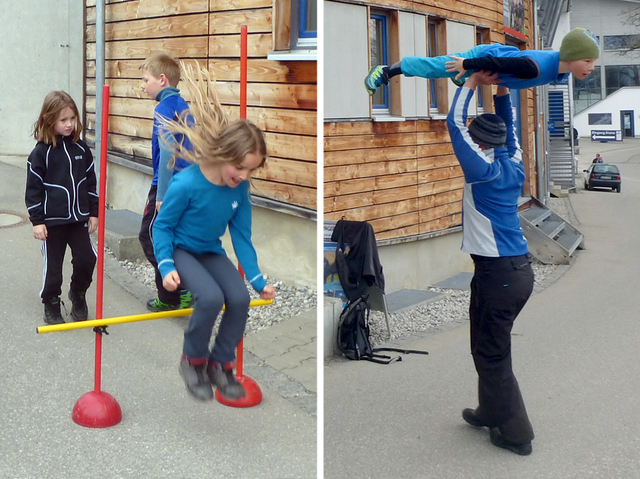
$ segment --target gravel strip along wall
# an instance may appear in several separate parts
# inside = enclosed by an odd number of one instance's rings
[[[427,290],[443,294],[439,298],[431,302],[397,313],[391,313],[389,317],[391,330],[391,339],[388,338],[384,313],[372,311],[370,315],[371,340],[374,345],[399,342],[413,336],[420,336],[429,334],[462,324],[470,318],[468,313],[470,292],[466,290],[457,290],[428,287]],[[534,294],[544,289],[558,279],[570,266],[562,265],[545,265],[534,259],[532,265],[535,275]],[[566,198],[549,198],[547,206],[574,226],[579,227],[568,197]]]

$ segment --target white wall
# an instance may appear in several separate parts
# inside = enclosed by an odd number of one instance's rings
[[[591,130],[621,130],[620,115],[621,110],[634,110],[634,136],[640,136],[640,87],[623,87],[601,101],[582,111],[574,117],[574,126],[578,131],[580,137],[591,137]],[[612,125],[588,125],[588,113],[611,113],[612,117]]]
[[[385,279],[385,292],[389,294],[404,289],[424,289],[461,272],[473,272],[473,264],[468,253],[461,252],[462,232],[456,232],[418,241],[382,246],[377,247]]]
[[[0,9],[0,31],[4,32],[0,52],[0,83],[4,91],[0,98],[0,117],[2,124],[0,136],[0,154],[28,154],[33,148],[35,143],[32,137],[32,128],[40,112],[45,95],[54,90],[65,90],[74,98],[81,113],[83,109],[83,2],[76,0],[38,1],[5,1]]]

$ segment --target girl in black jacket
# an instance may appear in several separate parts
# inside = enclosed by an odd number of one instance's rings
[[[33,225],[33,237],[42,241],[42,251],[44,258],[43,286],[41,296],[44,307],[44,321],[49,324],[65,323],[60,310],[63,262],[67,244],[71,248],[73,271],[68,296],[72,303],[71,317],[76,321],[86,320],[88,316],[85,294],[91,283],[97,255],[89,236],[98,228],[98,199],[93,158],[88,146],[79,138],[82,128],[77,107],[70,95],[62,91],[53,91],[46,96],[40,115],[34,126],[34,139],[38,142],[28,159],[25,202]]]

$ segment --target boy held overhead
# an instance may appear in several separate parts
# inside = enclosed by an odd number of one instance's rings
[[[410,77],[415,76],[431,79],[450,77],[458,87],[475,71],[483,70],[498,73],[497,83],[511,89],[521,89],[562,82],[571,72],[577,79],[584,79],[593,71],[595,62],[599,56],[599,44],[594,35],[584,28],[575,28],[564,37],[559,51],[547,50],[520,50],[516,47],[497,44],[484,44],[462,53],[433,57],[405,57],[390,67],[379,65],[372,68],[364,81],[367,92],[371,95],[383,84],[388,84],[389,79],[400,74]]]

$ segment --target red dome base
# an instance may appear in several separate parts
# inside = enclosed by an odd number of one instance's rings
[[[72,419],[76,423],[82,426],[92,428],[104,428],[113,426],[119,423],[122,418],[122,414],[120,406],[113,396],[105,392],[98,392],[92,391],[83,395],[76,403],[73,409]]]
[[[257,383],[252,378],[242,375],[244,376],[237,376],[237,381],[244,386],[246,393],[245,397],[238,399],[230,399],[223,397],[216,389],[215,396],[218,402],[227,406],[241,408],[257,406],[262,400],[262,393]]]

